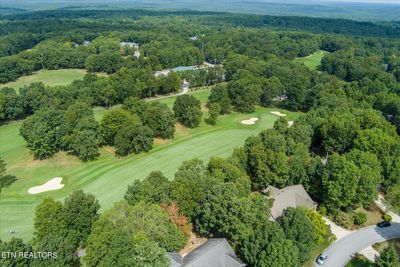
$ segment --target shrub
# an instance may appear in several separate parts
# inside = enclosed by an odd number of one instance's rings
[[[322,204],[321,204],[318,209],[318,212],[323,216],[325,216],[327,213],[327,208]]]
[[[382,219],[385,221],[392,221],[392,216],[388,214],[386,214],[382,216]]]
[[[367,220],[367,215],[365,213],[359,212],[355,212],[353,215],[353,219],[355,224],[357,225],[361,225],[365,223]]]
[[[335,220],[339,225],[348,229],[352,229],[351,228],[353,224],[353,217],[348,214],[344,212],[340,211],[335,217]]]

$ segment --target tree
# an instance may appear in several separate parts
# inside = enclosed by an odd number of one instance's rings
[[[170,217],[170,221],[174,223],[182,232],[185,236],[187,240],[189,239],[192,233],[192,224],[191,224],[189,219],[181,213],[179,208],[176,203],[177,202],[173,202],[170,204],[165,203],[161,204],[161,207],[167,211]]]
[[[44,266],[55,267],[67,267],[76,265],[79,260],[75,254],[77,249],[77,236],[75,231],[69,231],[62,234],[61,233],[45,235],[41,240],[35,243],[34,247],[34,251],[46,251],[54,253],[52,258],[39,258],[33,260],[31,266],[36,267]]]
[[[35,158],[42,159],[50,157],[60,150],[62,146],[62,139],[65,133],[65,128],[64,115],[62,111],[54,109],[45,109],[36,112],[36,113],[25,120],[20,129],[21,136],[25,139],[27,146],[34,154]]]
[[[213,125],[215,125],[219,114],[220,114],[220,108],[218,104],[214,103],[210,103],[208,106],[209,112],[209,117],[205,120],[208,124]]]
[[[220,114],[227,114],[231,112],[231,101],[229,97],[228,90],[226,84],[218,84],[213,87],[212,86],[211,92],[208,98],[207,106],[210,107],[211,104],[217,104],[219,108]]]
[[[232,163],[228,160],[222,158],[216,157],[212,157],[209,162],[207,166],[207,170],[209,175],[214,178],[221,182],[225,183],[229,182],[233,183],[238,191],[239,195],[245,197],[249,195],[251,191],[251,181],[245,171],[239,168]]]
[[[159,206],[154,204],[139,203],[134,206],[130,205],[124,201],[115,204],[113,208],[108,210],[101,215],[98,221],[95,222],[93,226],[92,231],[88,239],[88,247],[92,246],[94,241],[96,242],[100,239],[105,238],[109,238],[108,232],[118,228],[119,229],[125,231],[125,234],[133,240],[138,237],[144,237],[153,242],[157,242],[160,247],[162,247],[168,251],[179,251],[185,244],[185,237],[175,224],[170,221],[168,213]],[[105,245],[108,246],[109,242]]]
[[[272,266],[276,267],[285,266],[298,266],[300,265],[298,248],[294,245],[292,241],[286,239],[283,230],[278,223],[266,221],[250,235],[242,239],[239,246],[239,253],[241,258],[251,266]]]
[[[378,257],[375,258],[375,263],[372,265],[375,267],[396,267],[400,265],[400,262],[399,257],[397,253],[393,244],[389,244],[389,246],[383,250]]]
[[[233,243],[234,247],[240,242],[241,238],[249,235],[262,223],[268,220],[268,212],[269,208],[268,203],[263,196],[257,193],[244,197],[239,197],[238,191],[232,183],[219,184],[210,189],[206,194],[204,201],[197,207],[195,214],[195,226],[197,231],[201,234],[211,235],[215,237],[224,237]]]
[[[175,174],[175,178],[172,182],[171,189],[172,187],[171,196],[173,200],[175,200],[182,213],[187,216],[191,217],[200,204],[204,199],[207,191],[215,184],[213,180],[209,178],[206,174],[206,170],[203,162],[197,159],[192,159],[194,160],[187,161],[183,163]]]
[[[86,240],[90,233],[92,225],[99,217],[98,212],[100,206],[98,202],[92,194],[84,193],[81,189],[73,192],[65,199],[63,204],[61,213],[61,217],[65,225],[69,229],[73,229],[79,234],[78,238],[80,243],[85,244]]]
[[[116,150],[116,154],[123,156],[133,153],[137,154],[141,152],[147,152],[152,149],[153,141],[153,132],[150,128],[139,123],[133,124],[127,124],[123,125],[121,129],[118,132],[115,137],[114,143]]]
[[[233,81],[229,82],[228,89],[229,95],[232,103],[239,112],[249,113],[254,112],[255,108],[254,105],[258,103],[260,98],[261,90],[260,79],[245,71],[236,74]]]
[[[173,109],[175,116],[180,123],[186,127],[192,128],[197,127],[200,123],[202,114],[201,109],[201,103],[198,99],[191,95],[185,94],[187,95],[181,95],[177,97],[173,107]]]
[[[261,95],[261,99],[260,101],[262,105],[267,106],[271,105],[274,98],[281,95],[284,91],[284,86],[281,82],[279,78],[275,77],[271,77],[264,82]]]
[[[97,132],[89,130],[82,131],[77,131],[71,135],[70,139],[70,143],[69,145],[73,152],[73,153],[77,155],[80,160],[86,161],[94,159],[99,155],[98,149],[102,141],[101,136]]]
[[[134,205],[140,202],[159,204],[164,203],[170,203],[171,183],[160,171],[152,171],[143,181],[135,180],[132,185],[129,185],[124,197],[124,198],[130,205]]]
[[[2,242],[0,239],[0,251],[2,252],[6,252],[27,253],[32,252],[32,247],[29,245],[24,243],[22,239],[13,237],[10,241],[6,242]],[[0,265],[2,266],[19,267],[30,266],[31,258],[19,257],[14,258],[10,257],[0,257]]]
[[[392,207],[396,210],[400,210],[400,181],[399,184],[392,185],[388,187],[385,197],[386,199]]]
[[[361,174],[354,162],[347,160],[346,156],[340,156],[334,153],[328,160],[322,174],[323,197],[323,201],[329,210],[334,211],[351,207],[360,204],[355,202],[359,180]]]
[[[42,203],[37,206],[35,210],[34,225],[34,233],[33,244],[35,245],[43,240],[47,236],[61,236],[67,231],[64,223],[61,218],[62,214],[62,203],[53,199],[54,198],[47,198],[43,199]]]
[[[96,223],[93,229],[93,234],[90,235],[87,248],[87,254],[84,258],[84,261],[87,266],[104,266],[102,267],[110,266],[123,267],[127,266],[138,267],[163,267],[168,265],[168,259],[165,255],[165,250],[159,247],[156,242],[149,241],[144,237],[138,236],[132,237],[126,229],[106,225],[106,223],[100,224]]]
[[[301,208],[294,208],[288,207],[283,213],[281,217],[279,217],[279,222],[284,232],[287,239],[292,240],[294,244],[298,247],[299,251],[299,258],[301,262],[305,261],[309,258],[309,254],[315,245],[316,235],[314,226],[308,218],[305,210]]]
[[[322,141],[324,148],[327,152],[335,152],[342,153],[348,150],[352,144],[357,135],[357,132],[360,128],[359,122],[357,120],[354,114],[347,111],[340,110],[333,114],[329,119],[325,121],[321,128]]]
[[[153,132],[155,137],[166,139],[171,139],[174,137],[175,127],[175,121],[174,114],[166,104],[157,102],[150,105],[147,109],[144,115],[143,121],[145,125],[149,127]]]
[[[346,158],[350,161],[354,162],[358,169],[361,174],[358,182],[356,195],[354,202],[359,203],[364,206],[368,206],[377,198],[378,194],[378,189],[380,184],[383,179],[382,174],[382,169],[380,163],[378,159],[374,154],[353,149],[348,153],[346,154]]]
[[[142,121],[144,120],[144,116],[148,107],[149,106],[147,102],[138,98],[134,97],[129,97],[124,100],[122,107],[125,110],[129,112],[133,115],[135,115],[139,117]]]
[[[103,118],[100,124],[100,130],[104,140],[108,145],[114,145],[115,137],[122,127],[126,125],[130,125],[137,124],[139,120],[137,117],[124,110],[120,109],[113,109],[106,113]]]
[[[172,93],[177,92],[180,90],[181,86],[181,78],[179,74],[175,72],[171,72],[166,76],[162,76],[159,80],[159,93],[162,94],[168,94]]]
[[[326,223],[321,214],[311,209],[305,209],[305,210],[307,217],[312,224],[314,228],[315,232],[315,240],[314,240],[317,245],[322,243],[328,238],[332,236],[332,234],[330,228]]]

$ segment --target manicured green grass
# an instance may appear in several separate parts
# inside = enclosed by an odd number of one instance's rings
[[[330,244],[328,240],[326,240],[321,244],[319,245],[310,252],[310,259],[303,264],[302,267],[313,267],[315,263],[317,258]]]
[[[152,171],[161,170],[169,179],[173,179],[175,172],[182,162],[194,158],[207,160],[212,156],[218,156],[225,157],[230,155],[235,147],[242,146],[248,136],[257,134],[264,129],[271,128],[277,117],[270,113],[273,109],[257,107],[255,112],[251,114],[243,114],[233,113],[219,118],[216,126],[211,126],[202,122],[199,128],[189,129],[178,126],[175,139],[164,142],[156,142],[153,150],[147,153],[120,158],[115,157],[112,148],[107,147],[101,148],[101,156],[95,161],[82,163],[75,157],[62,152],[50,159],[39,161],[33,159],[18,131],[22,121],[12,122],[0,127],[0,154],[7,164],[7,171],[17,177],[17,181],[8,187],[4,188],[0,195],[0,239],[7,240],[11,238],[10,230],[17,230],[16,236],[28,240],[32,237],[34,210],[44,197],[52,197],[61,200],[74,190],[82,189],[95,195],[98,199],[103,209],[111,206],[114,202],[122,199],[127,186],[137,179],[143,179]],[[26,192],[30,187],[42,184],[57,176],[63,177],[64,188],[36,195],[31,195]],[[257,116],[260,120],[254,125],[247,126],[240,123],[242,120]],[[210,92],[206,90],[192,93],[204,101]],[[294,121],[298,114],[282,110],[278,110],[288,114],[287,118]],[[105,113],[105,109],[95,109],[96,116],[99,120]],[[174,101],[174,97],[159,100],[170,104]]]
[[[298,62],[302,63],[312,70],[317,70],[321,63],[321,60],[325,54],[326,54],[329,52],[320,50],[308,56],[300,58],[296,58],[295,61]]]
[[[61,85],[68,85],[73,81],[78,79],[82,79],[85,74],[87,73],[86,70],[78,69],[63,69],[61,70],[41,70],[30,75],[24,76],[19,78],[15,81],[4,84],[0,84],[0,88],[7,87],[11,87],[17,89],[34,82],[42,82],[46,85],[50,86]]]

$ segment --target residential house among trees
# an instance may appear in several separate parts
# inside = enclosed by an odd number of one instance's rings
[[[310,209],[316,210],[318,204],[312,200],[302,185],[294,185],[279,189],[273,186],[269,186],[264,190],[262,192],[266,198],[273,201],[272,206],[270,212],[270,220],[274,221],[282,215],[283,211],[289,207],[304,207]]]
[[[177,252],[167,253],[167,255],[170,260],[170,267],[205,267],[203,266],[212,267],[242,267],[246,266],[236,255],[234,251],[225,238],[212,238],[191,252],[186,255],[182,257]]]

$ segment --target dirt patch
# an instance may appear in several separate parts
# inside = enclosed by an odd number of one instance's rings
[[[180,135],[188,135],[189,133],[189,129],[185,127],[179,123],[177,123],[175,129],[176,127],[176,133]]]
[[[252,118],[251,118],[247,120],[242,120],[241,123],[245,125],[254,125],[259,119],[255,117],[254,117]]]
[[[203,244],[207,241],[207,238],[200,237],[196,235],[193,233],[191,233],[189,240],[186,245],[179,253],[181,256],[185,256],[186,255],[198,247]]]
[[[61,184],[62,180],[62,177],[56,177],[52,179],[41,185],[32,187],[28,189],[28,193],[31,194],[37,194],[49,191],[58,190],[64,187],[64,184]]]
[[[288,115],[283,113],[282,113],[278,111],[271,111],[271,114],[281,117],[284,117]]]
[[[104,152],[112,155],[116,155],[115,154],[116,149],[114,147],[110,146],[104,146],[102,149]]]
[[[64,152],[59,152],[56,154],[51,158],[42,160],[38,160],[34,159],[32,155],[29,155],[29,157],[27,160],[19,162],[15,164],[10,165],[8,169],[11,173],[13,171],[12,170],[21,168],[28,169],[34,169],[40,167],[42,167],[52,165],[59,167],[65,168],[69,167],[78,166],[82,163],[74,156],[70,155],[66,152],[62,151]]]
[[[165,139],[157,138],[154,139],[154,144],[157,145],[162,145],[167,144],[169,140]]]

